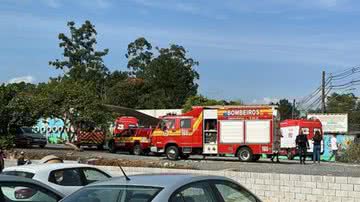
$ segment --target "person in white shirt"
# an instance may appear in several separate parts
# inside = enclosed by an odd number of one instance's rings
[[[338,146],[336,136],[335,134],[331,137],[330,142],[330,148],[332,153],[329,159],[329,161],[334,157],[335,162],[336,160],[338,150]]]

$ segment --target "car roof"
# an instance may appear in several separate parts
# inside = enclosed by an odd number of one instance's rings
[[[53,192],[59,196],[61,196],[63,198],[65,195],[60,192],[41,182],[27,178],[23,177],[14,176],[2,175],[0,173],[0,184],[8,182],[14,182],[24,184],[28,183],[30,184],[34,184],[43,188],[49,190]]]
[[[34,164],[18,166],[10,167],[4,169],[3,171],[19,171],[35,173],[52,171],[53,170],[65,169],[70,168],[82,168],[86,167],[91,168],[95,168],[96,170],[96,167],[91,165],[85,164],[78,164],[60,163],[51,163],[47,164]]]
[[[229,179],[225,177],[216,176],[212,176],[187,174],[176,174],[170,173],[172,174],[149,174],[135,175],[129,176],[130,181],[126,181],[125,177],[118,177],[112,178],[108,180],[98,182],[88,185],[89,187],[92,186],[125,185],[141,186],[158,187],[173,187],[184,184],[190,183],[195,181],[208,180],[225,180],[229,181]]]

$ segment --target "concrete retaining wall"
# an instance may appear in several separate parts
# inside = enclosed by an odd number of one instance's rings
[[[301,175],[281,174],[259,173],[225,171],[184,170],[174,169],[147,168],[143,168],[127,167],[123,169],[128,175],[135,174],[164,173],[188,173],[225,176],[230,178],[238,182],[252,191],[264,201],[310,201],[353,202],[360,201],[360,178],[346,177],[323,176]],[[116,176],[122,176],[120,169],[116,167],[99,166],[103,169]]]

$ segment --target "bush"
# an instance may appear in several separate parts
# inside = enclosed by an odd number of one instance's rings
[[[8,149],[13,148],[14,144],[14,139],[16,138],[12,135],[8,135],[0,134],[0,148],[4,149]]]
[[[347,149],[346,149],[341,157],[339,157],[339,161],[349,163],[360,163],[360,144],[352,143],[351,143]]]

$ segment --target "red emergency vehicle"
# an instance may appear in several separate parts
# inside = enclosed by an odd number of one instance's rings
[[[78,128],[76,132],[74,144],[78,146],[79,147],[83,146],[87,146],[90,147],[95,146],[99,149],[103,149],[104,144],[106,138],[105,131],[98,128],[96,128],[95,123],[89,122],[83,122],[79,123]]]
[[[312,139],[316,131],[319,131],[323,136],[322,126],[321,122],[319,120],[299,119],[298,120],[292,119],[287,119],[289,120],[285,120],[280,123],[281,133],[281,146],[280,155],[287,155],[288,159],[292,160],[294,156],[298,155],[298,154],[295,141],[301,130],[304,134],[306,134],[308,139],[310,148],[308,150],[308,154],[312,154],[313,148],[313,146]],[[323,144],[321,148],[321,153],[323,153]]]
[[[137,128],[139,126],[139,122],[137,118],[129,116],[120,116],[122,117],[118,117],[115,121],[113,134],[120,134],[123,130],[131,128]]]
[[[165,153],[168,159],[175,160],[179,158],[187,158],[190,154],[213,155],[219,156],[228,155],[235,155],[242,161],[255,161],[259,159],[262,154],[273,154],[273,150],[278,149],[280,145],[274,143],[279,141],[280,117],[276,106],[231,106],[195,107],[189,112],[179,116],[167,116],[163,117],[160,123],[151,135],[151,151],[158,153]]]
[[[139,128],[138,119],[134,117],[125,116],[121,117],[118,117],[115,122],[115,126],[114,131],[113,138],[109,141],[108,146],[110,153],[114,153],[118,150],[124,151],[128,151],[133,154],[137,155],[146,154],[149,152],[150,140],[150,136],[152,132],[152,128]]]

